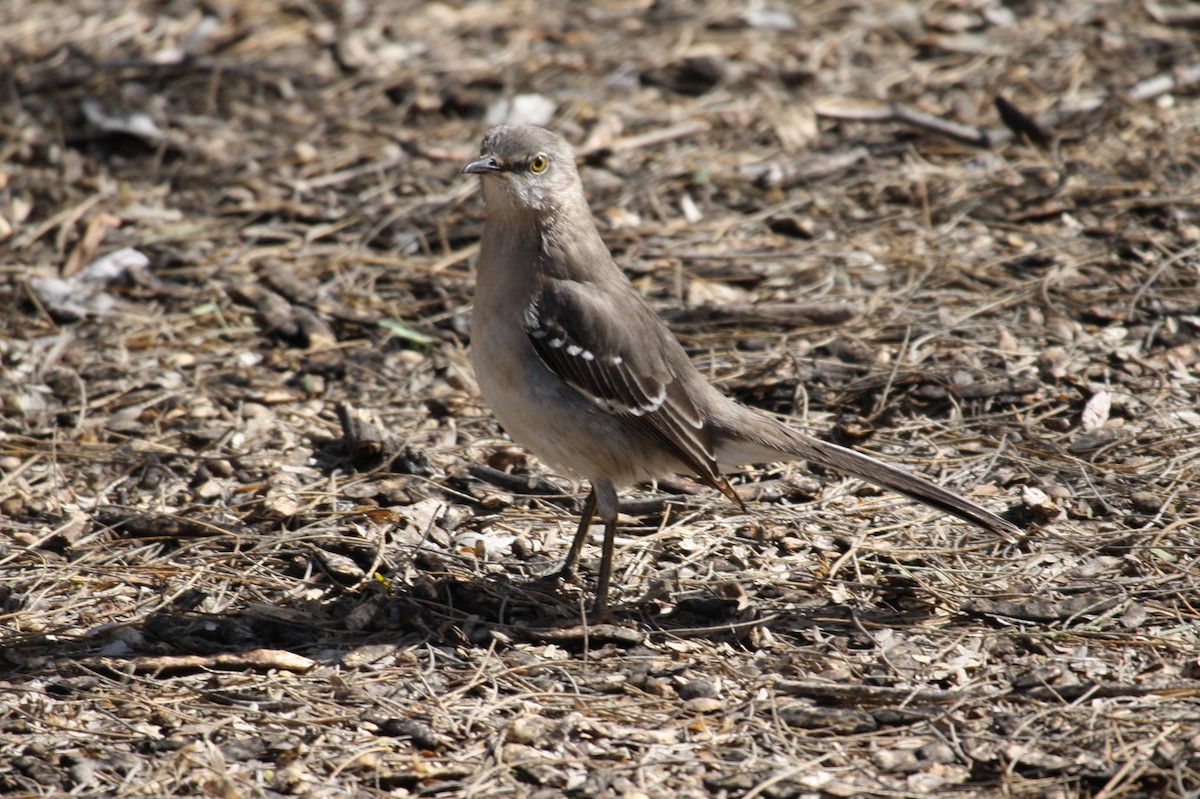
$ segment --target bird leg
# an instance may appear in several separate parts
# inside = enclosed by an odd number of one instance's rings
[[[596,508],[604,524],[604,536],[599,574],[597,581],[595,602],[592,615],[602,620],[609,618],[608,603],[608,592],[614,556],[615,538],[617,528],[618,502],[616,491],[612,483],[608,481],[592,481],[592,489]]]
[[[574,576],[575,570],[582,547],[596,510],[596,491],[593,486],[586,499],[581,514],[580,522],[564,563],[558,576],[561,581],[568,581]]]
[[[618,500],[615,488],[611,482],[603,480],[594,480],[582,510],[580,522],[562,568],[558,574],[560,580],[572,579],[585,540],[593,519],[598,513],[605,526],[600,568],[596,590],[596,598],[592,613],[599,617],[608,617],[608,591],[613,562],[618,511]]]

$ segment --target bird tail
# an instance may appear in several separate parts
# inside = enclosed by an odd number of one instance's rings
[[[785,460],[807,460],[861,479],[903,495],[1007,538],[1019,535],[1021,531],[1019,527],[955,492],[904,470],[842,446],[818,439],[791,428],[773,419],[732,403],[738,409],[740,418],[737,423],[714,430],[718,461],[724,465],[737,465]]]

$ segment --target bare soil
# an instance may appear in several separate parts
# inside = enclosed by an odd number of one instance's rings
[[[1109,0],[925,2],[419,2],[11,0],[0,8],[0,793],[16,796],[916,797],[1195,797],[1200,795],[1200,75],[1195,8]],[[499,121],[543,121],[577,145],[588,194],[606,242],[711,378],[737,398],[953,486],[1022,524],[1026,535],[1008,542],[836,474],[769,464],[734,477],[756,499],[748,515],[682,477],[628,493],[611,625],[584,618],[598,549],[589,545],[578,584],[549,581],[572,534],[582,488],[511,446],[480,400],[468,362],[473,257],[483,217],[475,181],[459,174],[487,127]]]

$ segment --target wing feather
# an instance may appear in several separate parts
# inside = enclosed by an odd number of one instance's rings
[[[672,356],[686,358],[679,345],[638,294],[636,300],[618,305],[610,294],[575,281],[550,280],[527,307],[524,329],[536,352],[549,369],[603,411],[620,418],[695,472],[702,481],[730,494],[718,468],[712,434],[672,364]]]

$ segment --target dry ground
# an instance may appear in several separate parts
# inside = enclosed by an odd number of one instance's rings
[[[1072,0],[721,2],[470,2],[11,0],[0,5],[0,236],[0,793],[31,796],[917,796],[1200,796],[1200,180],[1197,32],[1191,6]],[[607,242],[711,377],[741,399],[925,473],[1012,515],[1028,533],[1004,542],[909,502],[800,465],[750,470],[736,480],[762,495],[749,516],[681,479],[635,493],[618,558],[615,625],[580,624],[597,550],[589,546],[579,586],[537,582],[563,555],[581,489],[510,448],[479,399],[467,363],[473,251],[482,219],[475,183],[458,173],[491,120],[542,116],[580,147],[584,179]]]

